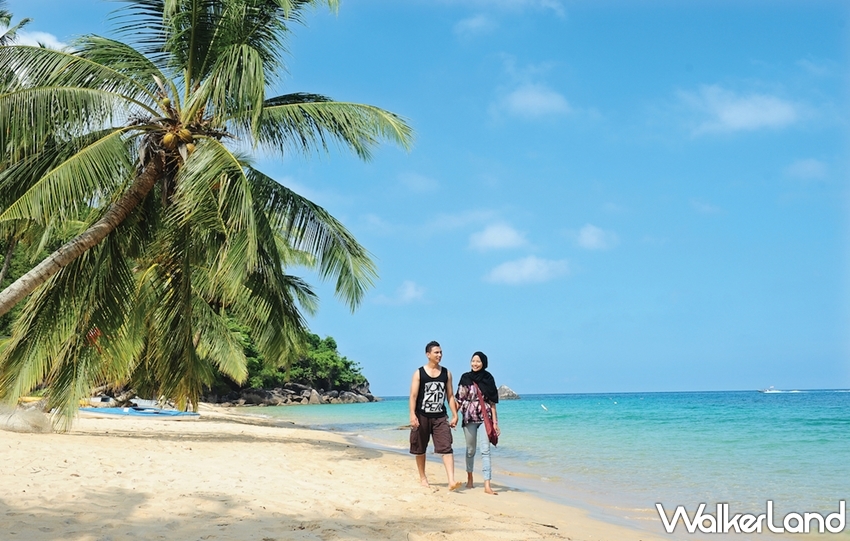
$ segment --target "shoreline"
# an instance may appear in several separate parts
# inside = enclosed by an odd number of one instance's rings
[[[566,492],[551,489],[546,485],[553,480],[514,470],[496,469],[493,475],[510,482],[506,484],[493,481],[495,487],[502,487],[521,492],[537,499],[556,505],[567,507],[582,512],[590,518],[612,525],[644,532],[648,535],[654,535],[652,531],[644,527],[644,523],[658,525],[658,517],[654,510],[630,508],[590,500],[591,495],[574,490]],[[305,423],[259,413],[255,414],[244,410],[262,406],[247,406],[240,406],[241,413],[232,413],[233,419],[225,419],[231,422],[245,422],[250,418],[250,424],[283,427],[287,426],[339,435],[352,445],[389,453],[412,460],[407,448],[394,446],[356,433],[316,427]],[[456,479],[464,480],[462,448],[455,448]],[[432,469],[443,475],[442,462],[438,456],[430,452],[427,456],[429,473]],[[476,487],[483,486],[480,471],[475,475]],[[225,407],[226,415],[230,414],[232,407]],[[215,411],[220,407],[213,405],[206,405]]]
[[[583,510],[551,502],[518,488],[493,482],[501,494],[495,497],[484,494],[480,479],[475,489],[448,493],[443,469],[429,461],[430,490],[419,486],[412,459],[397,452],[372,448],[347,435],[301,426],[282,420],[269,421],[253,415],[229,413],[207,405],[197,421],[181,422],[128,418],[109,419],[79,418],[66,434],[35,434],[4,432],[0,445],[6,460],[0,462],[0,478],[9,489],[1,500],[0,526],[12,539],[45,540],[61,537],[65,539],[219,539],[224,541],[302,539],[532,539],[655,540],[671,538],[600,521]]]
[[[494,488],[523,494],[532,500],[552,505],[553,513],[560,509],[568,509],[581,515],[583,520],[595,521],[610,526],[627,530],[645,541],[661,539],[670,540],[684,539],[705,541],[718,538],[740,539],[740,534],[729,533],[719,534],[687,533],[683,525],[679,525],[673,535],[663,532],[660,519],[655,509],[641,507],[628,500],[610,501],[580,489],[548,486],[552,483],[558,484],[567,480],[542,478],[530,473],[518,470],[496,469],[494,473]],[[401,458],[403,463],[412,460],[406,447],[391,446],[386,442],[353,432],[270,415],[252,407],[245,407],[232,414],[233,408],[222,408],[226,413],[242,419],[279,426],[283,423],[300,428],[341,436],[352,445],[390,453]],[[798,539],[812,541],[837,538],[834,534],[824,533],[795,534],[791,533],[773,534],[765,530],[760,534],[753,534],[759,539]],[[444,478],[441,460],[431,452],[428,456],[428,478],[433,481],[432,473],[436,472]],[[463,476],[463,451],[455,447],[456,478],[460,480]],[[476,491],[484,486],[479,472],[476,473]],[[485,496],[481,503],[485,503],[490,499]],[[607,537],[592,537],[603,541]],[[385,400],[393,400],[397,397],[389,397]],[[850,529],[842,535],[850,535]],[[412,474],[411,479],[416,480]]]
[[[500,476],[493,484],[500,496],[486,496],[479,476],[474,489],[448,492],[441,463],[429,460],[428,473],[432,489],[420,488],[411,457],[402,450],[383,448],[356,434],[314,427],[289,420],[203,404],[199,420],[181,421],[140,418],[78,418],[69,433],[0,432],[0,481],[8,489],[0,501],[0,526],[10,540],[122,541],[188,539],[231,541],[336,540],[524,540],[617,541],[706,540],[737,534],[687,534],[681,526],[672,534],[650,531],[661,528],[656,516],[646,520],[646,529],[629,523],[628,508],[608,507],[596,513],[592,502],[564,503],[550,499],[545,492],[532,490],[516,476]],[[845,539],[845,535],[755,535],[760,539]]]
[[[494,486],[506,488],[527,494],[531,497],[556,505],[567,507],[586,514],[590,518],[612,525],[637,530],[652,536],[653,532],[641,527],[640,520],[658,520],[658,516],[646,511],[642,518],[626,517],[619,511],[639,512],[635,509],[628,509],[587,501],[586,495],[575,492],[569,497],[546,490],[547,479],[538,479],[532,475],[512,470],[495,470],[494,474],[511,481],[508,486],[494,481]],[[354,433],[318,427],[296,421],[248,411],[265,406],[240,406],[238,412],[231,413],[235,408],[204,403],[202,411],[206,414],[213,414],[216,418],[229,422],[256,424],[261,426],[290,427],[339,435],[352,445],[394,454],[405,459],[412,459],[406,448],[390,446],[386,443]],[[438,456],[430,452],[427,456],[429,466],[428,471],[435,470],[443,476],[442,462]],[[455,449],[456,478],[461,481],[464,475],[463,466],[463,452]],[[484,485],[479,472],[476,473],[476,489]]]

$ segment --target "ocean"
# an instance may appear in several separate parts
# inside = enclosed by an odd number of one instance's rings
[[[502,401],[498,407],[502,435],[498,447],[492,451],[494,487],[530,491],[548,499],[583,508],[595,517],[663,533],[655,505],[660,502],[668,512],[682,504],[691,512],[704,502],[712,513],[717,503],[727,503],[733,512],[764,514],[767,500],[772,500],[777,517],[792,512],[835,513],[839,502],[850,497],[850,390],[818,390],[763,393],[755,391],[525,395],[520,400]],[[269,407],[255,413],[346,434],[360,443],[406,454],[408,445],[408,397],[391,397],[375,403],[336,405]],[[460,427],[454,433],[457,478],[463,479],[465,442]],[[431,482],[444,483],[443,470],[436,465],[428,467]],[[480,455],[476,457],[475,479],[480,483]]]

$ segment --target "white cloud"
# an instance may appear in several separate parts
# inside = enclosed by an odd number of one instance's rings
[[[716,214],[722,212],[721,208],[710,203],[705,201],[696,199],[692,199],[691,202],[692,207],[698,212],[704,214]]]
[[[409,304],[424,300],[425,288],[415,283],[414,281],[406,280],[401,284],[392,297],[388,297],[380,294],[375,300],[376,303],[388,305],[402,305]]]
[[[580,247],[591,250],[604,250],[612,248],[618,243],[619,239],[615,232],[606,231],[598,227],[591,224],[587,224],[581,228],[576,236],[577,243]]]
[[[828,173],[828,168],[825,163],[816,159],[802,159],[794,162],[787,167],[785,171],[789,176],[805,180],[813,180],[822,179],[826,177]]]
[[[415,173],[405,173],[400,176],[401,183],[410,190],[417,193],[433,192],[439,189],[439,183],[437,180]]]
[[[493,283],[515,285],[546,282],[569,273],[569,266],[567,260],[549,260],[538,258],[533,255],[525,258],[503,263],[493,269],[485,276],[485,280]]]
[[[688,105],[709,118],[701,122],[694,132],[695,134],[724,132],[749,131],[767,128],[777,129],[788,126],[798,121],[801,116],[800,106],[792,102],[775,96],[764,94],[756,94],[740,95],[716,85],[704,86],[696,93],[680,92],[680,98]]]
[[[60,41],[53,35],[45,32],[21,30],[17,34],[15,43],[19,45],[39,46],[43,44],[49,48],[59,50],[67,48],[68,44]]]
[[[561,115],[571,113],[572,109],[565,97],[559,93],[542,84],[529,84],[523,85],[506,95],[493,106],[494,111],[504,111],[515,116],[526,118],[538,118],[553,115]]]
[[[463,38],[469,38],[474,36],[491,32],[498,27],[498,23],[487,15],[479,14],[462,20],[455,24],[454,29],[455,34]]]
[[[514,248],[524,246],[527,242],[523,235],[507,224],[493,224],[488,226],[482,231],[474,233],[470,236],[470,247],[482,251],[492,249]]]

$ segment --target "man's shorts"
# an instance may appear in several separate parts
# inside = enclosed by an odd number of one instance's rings
[[[419,428],[412,428],[410,434],[410,453],[416,455],[424,455],[428,446],[431,435],[433,435],[435,454],[452,454],[452,435],[447,416],[434,418],[418,415],[419,424]]]

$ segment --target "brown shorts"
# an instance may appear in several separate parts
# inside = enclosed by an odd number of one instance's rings
[[[418,429],[412,428],[410,434],[410,453],[416,455],[424,455],[426,451],[431,436],[433,435],[435,454],[452,454],[452,436],[447,417],[445,416],[434,418],[418,415],[419,425]]]

